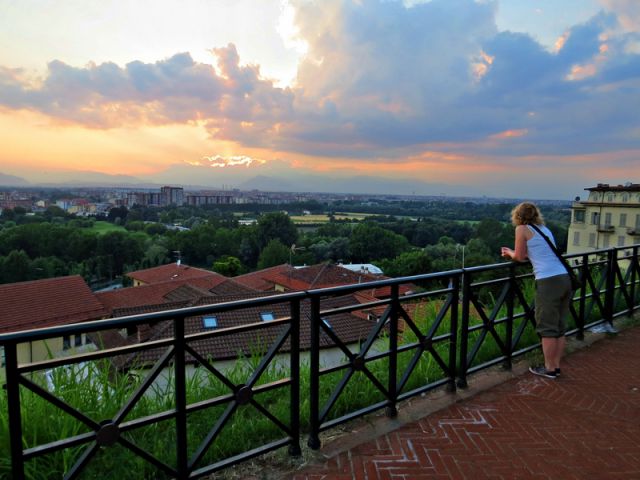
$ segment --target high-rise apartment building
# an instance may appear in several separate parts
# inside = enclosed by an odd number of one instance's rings
[[[572,216],[568,234],[567,253],[582,253],[612,247],[622,247],[640,243],[640,184],[627,183],[623,185],[612,186],[608,184],[599,184],[595,187],[585,188],[589,192],[587,200],[581,200],[578,196],[572,205]]]
[[[177,187],[165,186],[161,188],[160,195],[161,201],[161,205],[171,205],[182,206],[184,203],[184,189],[181,187]]]

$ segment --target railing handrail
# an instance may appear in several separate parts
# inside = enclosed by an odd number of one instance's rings
[[[186,361],[203,364],[220,378],[220,373],[189,343],[217,337],[273,328],[280,332],[246,385],[235,385],[222,381],[233,390],[224,397],[231,411],[251,401],[251,396],[263,388],[256,381],[276,355],[283,354],[290,360],[288,375],[265,388],[276,389],[290,385],[290,427],[270,416],[286,434],[284,438],[204,467],[196,465],[229,418],[221,418],[192,459],[187,458],[185,445],[178,445],[175,472],[160,460],[155,464],[180,479],[193,478],[287,445],[291,454],[299,455],[300,415],[300,343],[301,303],[305,302],[310,331],[309,360],[309,446],[320,448],[319,432],[335,425],[383,408],[393,417],[399,401],[446,384],[450,390],[465,386],[469,374],[500,362],[510,369],[513,358],[540,346],[520,344],[524,331],[533,323],[533,308],[522,287],[532,273],[520,274],[516,271],[528,263],[504,262],[493,264],[342,286],[311,289],[101,320],[1,334],[0,342],[7,354],[7,385],[10,438],[14,474],[21,478],[24,460],[65,443],[22,450],[19,388],[28,388],[62,408],[60,403],[23,375],[48,368],[77,363],[77,358],[97,359],[147,349],[166,347],[165,352],[124,408],[128,411],[170,361],[175,363],[176,410],[156,413],[158,419],[176,418],[176,443],[186,437],[186,419],[194,404],[186,404]],[[586,327],[638,309],[636,297],[640,289],[639,244],[565,255],[566,259],[581,258],[583,262],[575,266],[585,282],[570,306],[577,327],[568,333],[581,337]],[[161,321],[173,322],[174,333],[160,339],[91,353],[60,357],[47,361],[18,364],[17,344],[68,335],[118,329]],[[288,315],[280,313],[275,321],[249,323],[208,332],[186,334],[184,319],[205,315],[276,304],[289,304]],[[372,308],[385,309],[376,319],[367,336],[359,341],[360,349],[354,353],[323,321],[323,315],[340,315]],[[330,414],[350,378],[359,373],[369,379],[382,399],[351,412]],[[338,304],[335,308],[322,310],[321,302],[336,296],[388,287],[383,299],[351,305]],[[434,296],[438,298],[434,318],[428,318],[428,331],[421,330],[404,305]],[[436,365],[441,376],[416,385],[408,381],[423,355],[429,355]],[[329,337],[334,347],[342,350],[344,358],[339,366],[323,367],[320,361],[321,335]],[[73,440],[75,446],[116,432],[122,419],[116,416],[88,434]],[[341,372],[345,373],[323,405],[320,392],[320,377]],[[493,338],[499,350],[497,358],[477,358],[486,337]],[[400,294],[402,284],[433,284],[437,287],[420,293]],[[381,360],[387,363],[386,382],[379,381],[370,368]],[[478,274],[507,270],[501,278],[476,278]],[[416,340],[400,344],[399,339],[407,333],[414,333]],[[412,359],[405,365],[399,365],[400,353]],[[482,321],[474,325],[470,321],[472,310]],[[479,298],[484,288],[494,302]],[[618,299],[625,305],[619,312],[614,309]],[[381,338],[385,339],[379,349],[373,347]],[[590,269],[594,265],[601,274],[593,275]],[[600,315],[599,320],[592,320],[593,313]],[[619,256],[621,250],[632,255]]]

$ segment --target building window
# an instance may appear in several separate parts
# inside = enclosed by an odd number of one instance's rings
[[[612,214],[610,213],[605,213],[605,226],[611,226],[612,224]]]
[[[80,335],[75,335],[74,338],[74,346],[77,347],[81,347],[82,345],[82,336]]]
[[[575,210],[574,213],[574,223],[584,223],[585,219],[585,211],[583,210]]]
[[[573,244],[574,246],[578,246],[580,243],[580,232],[574,232],[573,240]]]
[[[603,236],[603,246],[604,248],[608,248],[610,244],[610,235],[606,234],[604,235]]]
[[[613,193],[612,195],[611,193],[607,195],[607,201],[609,202],[613,202],[615,197]]]
[[[65,335],[64,337],[63,335],[63,350],[67,350],[71,348],[71,339],[69,335]]]
[[[626,227],[627,215],[626,213],[621,213],[620,216],[620,221],[619,225],[622,227]]]
[[[217,317],[215,316],[206,316],[204,317],[203,318],[203,327],[207,329],[212,329],[217,328],[218,324]]]
[[[589,236],[589,247],[595,247],[596,245],[596,234],[594,233],[590,233]]]
[[[262,321],[271,321],[275,320],[275,317],[273,312],[261,312],[260,315]]]
[[[599,221],[599,213],[597,212],[592,212],[592,219],[591,223],[594,225],[598,225]]]
[[[618,241],[617,246],[619,247],[623,247],[625,243],[625,237],[623,236],[618,236]]]
[[[624,193],[622,196],[622,202],[628,202],[629,196],[628,194]]]
[[[640,214],[636,214],[635,223],[635,227],[636,229],[640,228]]]

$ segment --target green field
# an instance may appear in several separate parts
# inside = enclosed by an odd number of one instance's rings
[[[317,224],[328,223],[330,220],[329,216],[325,214],[315,214],[311,215],[302,215],[296,216],[294,215],[290,216],[291,220],[296,224]],[[357,213],[338,213],[334,215],[335,220],[346,220],[361,221],[370,216],[375,214]]]
[[[125,228],[121,226],[115,225],[106,221],[96,221],[92,227],[87,230],[99,234],[104,234],[113,231],[117,231],[126,232]]]

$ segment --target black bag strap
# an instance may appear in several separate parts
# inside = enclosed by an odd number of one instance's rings
[[[544,234],[540,228],[534,224],[527,224],[536,230],[548,244],[553,252],[554,252],[567,271],[570,276],[575,276],[575,273],[571,266],[568,264],[566,260],[558,250],[554,244],[549,238],[548,236]]]

